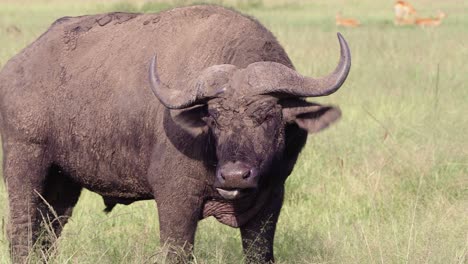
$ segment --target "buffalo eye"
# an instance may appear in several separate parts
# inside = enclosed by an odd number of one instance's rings
[[[256,111],[250,115],[250,117],[254,122],[256,126],[258,126],[271,119],[274,115],[271,111]]]
[[[209,127],[214,128],[218,127],[218,124],[216,120],[213,116],[207,116],[203,118],[204,121]]]

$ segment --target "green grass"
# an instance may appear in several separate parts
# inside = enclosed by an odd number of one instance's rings
[[[288,180],[285,202],[278,226],[275,244],[276,256],[279,263],[465,263],[468,244],[468,66],[468,1],[411,1],[422,15],[434,15],[440,8],[449,15],[439,28],[423,29],[410,26],[398,27],[393,26],[391,1],[294,1],[289,5],[280,0],[255,2],[227,0],[214,2],[236,7],[256,17],[276,34],[301,73],[312,76],[322,75],[332,70],[338,58],[338,44],[334,32],[341,31],[350,44],[353,58],[352,71],[346,83],[337,94],[316,101],[337,104],[342,108],[343,117],[337,125],[310,138],[293,173]],[[125,263],[164,262],[159,242],[156,207],[154,201],[138,202],[129,206],[117,206],[111,214],[104,215],[102,200],[94,193],[84,192],[50,262],[55,263]],[[0,2],[0,65],[45,31],[50,23],[62,16],[125,10],[152,12],[188,2],[182,1],[148,3],[140,2],[122,2],[106,3],[45,1],[41,2],[22,0],[26,5],[16,4],[12,1]],[[200,222],[196,238],[195,263],[239,263],[242,258],[239,231],[208,219]],[[365,26],[355,29],[337,29],[334,24],[334,15],[338,11],[361,20]],[[0,217],[2,228],[7,220],[7,199],[2,180],[0,186]],[[0,263],[8,263],[8,244],[4,235],[0,237]],[[16,26],[21,32],[11,31],[12,26]]]

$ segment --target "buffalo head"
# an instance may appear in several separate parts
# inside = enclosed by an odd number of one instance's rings
[[[285,132],[288,126],[297,126],[310,133],[317,132],[337,120],[341,114],[339,108],[306,102],[301,98],[325,96],[337,91],[347,77],[351,64],[350,51],[344,38],[338,33],[341,52],[340,61],[333,73],[321,78],[312,78],[303,76],[287,66],[274,62],[259,62],[253,63],[242,69],[228,64],[211,66],[202,71],[197,77],[185,84],[186,89],[171,89],[159,79],[156,69],[156,56],[152,59],[150,67],[150,79],[152,90],[163,105],[170,109],[179,110],[175,118],[185,130],[193,134],[208,133],[213,140],[215,145],[217,161],[215,186],[221,196],[227,199],[237,199],[254,192],[268,180],[266,175],[272,175],[273,164],[281,158],[285,148]]]

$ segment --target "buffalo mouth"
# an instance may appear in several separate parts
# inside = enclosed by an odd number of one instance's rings
[[[244,189],[238,188],[216,188],[216,189],[221,196],[222,197],[227,200],[235,200],[243,198],[254,194],[255,193],[255,189],[251,188],[242,188]]]

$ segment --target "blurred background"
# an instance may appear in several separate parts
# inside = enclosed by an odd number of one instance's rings
[[[335,125],[319,134],[311,136],[293,173],[287,181],[285,202],[279,222],[275,243],[276,256],[279,263],[466,263],[468,237],[468,1],[408,0],[416,12],[407,24],[395,25],[394,1],[354,0],[290,0],[146,1],[142,0],[118,1],[0,0],[0,66],[44,32],[52,22],[61,17],[118,11],[125,12],[157,12],[179,6],[206,3],[228,6],[256,18],[274,33],[285,48],[298,71],[309,76],[321,76],[333,70],[339,57],[339,48],[335,32],[341,32],[350,44],[353,62],[350,75],[342,88],[335,94],[314,101],[339,105],[343,113],[342,119]],[[49,263],[143,263],[164,262],[164,255],[159,243],[157,213],[154,201],[138,202],[128,206],[118,206],[108,215],[103,213],[104,206],[100,197],[90,192],[84,192],[72,218],[58,242],[58,250],[48,253]],[[200,224],[196,239],[194,263],[239,263],[242,258],[239,231],[220,224],[213,219],[205,219]],[[4,230],[8,217],[6,190],[0,180],[0,219]],[[4,231],[0,237],[0,263],[8,263],[8,244]],[[416,19],[430,19],[434,24],[422,26],[416,24]],[[446,15],[443,19],[438,18],[439,10]],[[31,260],[45,258],[40,253]]]

